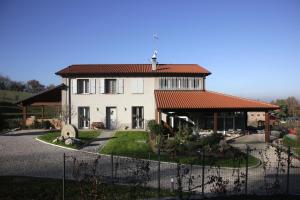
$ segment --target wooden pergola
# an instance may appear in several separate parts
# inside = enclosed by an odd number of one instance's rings
[[[23,124],[25,127],[26,123],[27,116],[28,110],[28,106],[42,107],[41,108],[41,112],[42,120],[45,116],[45,107],[57,107],[57,111],[61,109],[61,102],[62,90],[66,87],[63,83],[51,89],[46,90],[18,102],[16,104],[22,107],[23,119]]]

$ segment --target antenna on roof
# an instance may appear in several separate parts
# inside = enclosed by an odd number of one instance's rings
[[[153,52],[153,54],[151,59],[152,61],[152,69],[153,71],[157,69],[157,53],[158,55],[157,47],[157,43],[158,37],[157,33],[154,33],[153,36],[153,49],[154,47]]]

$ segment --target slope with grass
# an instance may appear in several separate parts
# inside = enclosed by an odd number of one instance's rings
[[[0,90],[0,102],[7,102],[14,103],[23,99],[30,97],[30,96],[34,94],[31,93],[18,91],[4,90]]]

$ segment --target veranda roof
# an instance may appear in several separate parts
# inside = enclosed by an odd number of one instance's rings
[[[155,90],[155,97],[156,101],[157,109],[192,109],[215,110],[250,110],[257,111],[264,110],[264,111],[277,109],[280,107],[265,102],[254,100],[233,96],[215,92],[209,91],[203,91],[173,90]]]

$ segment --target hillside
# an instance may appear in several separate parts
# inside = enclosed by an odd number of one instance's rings
[[[14,103],[21,100],[31,96],[32,94],[33,93],[23,92],[16,91],[4,90],[0,90],[0,102],[7,102]]]

